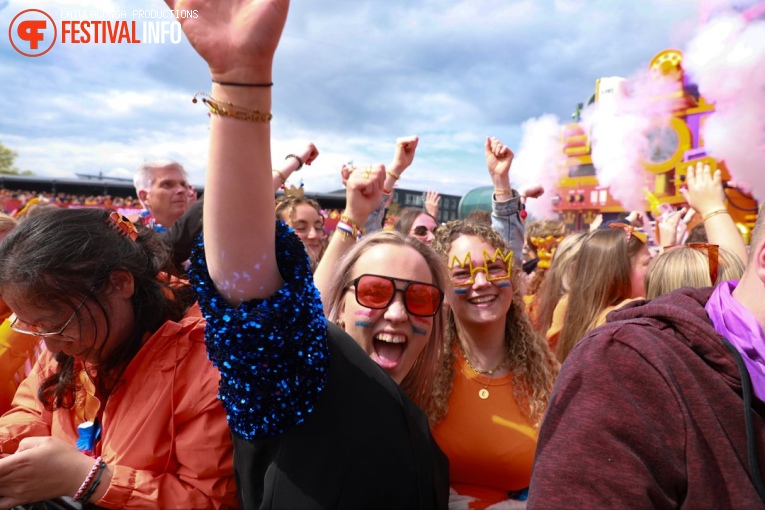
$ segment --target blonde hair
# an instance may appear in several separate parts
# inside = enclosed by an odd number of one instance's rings
[[[0,239],[4,238],[4,237],[18,225],[18,221],[10,215],[4,213],[0,213]]]
[[[513,396],[521,410],[537,428],[540,424],[552,390],[559,366],[545,339],[534,331],[526,311],[521,293],[520,277],[522,264],[514,262],[511,275],[513,290],[512,303],[506,315],[505,328],[505,348],[510,363],[509,367],[513,377]],[[445,339],[445,352],[433,392],[435,401],[434,415],[429,415],[430,423],[436,423],[448,413],[448,402],[452,389],[455,376],[455,345],[458,340],[456,322],[453,312],[450,308],[447,312]],[[452,243],[461,236],[474,236],[504,251],[510,250],[502,237],[491,227],[456,219],[439,228],[432,246],[446,261]]]
[[[686,245],[679,245],[662,253],[651,261],[646,274],[646,299],[652,299],[682,287],[691,287],[700,288],[712,286],[709,261],[707,253]],[[744,272],[744,266],[739,257],[729,250],[719,246],[718,257],[718,277],[715,285],[723,281],[740,279]]]
[[[413,237],[409,237],[395,231],[383,231],[366,237],[342,258],[336,269],[334,278],[325,299],[326,304],[325,315],[329,321],[336,322],[344,307],[345,293],[352,282],[353,270],[358,261],[372,248],[382,245],[393,245],[411,248],[421,255],[430,269],[433,284],[441,290],[445,288],[447,276],[445,268],[440,259],[428,246]],[[430,337],[425,347],[420,353],[411,369],[401,382],[400,387],[429,417],[433,411],[434,401],[432,391],[437,369],[440,365],[443,351],[443,306],[433,318],[433,325]],[[385,267],[380,267],[376,274],[386,275]]]

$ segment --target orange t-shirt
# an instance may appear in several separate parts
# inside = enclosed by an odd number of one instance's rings
[[[456,374],[448,404],[447,416],[433,428],[432,432],[439,446],[450,461],[450,486],[460,494],[476,498],[469,507],[481,510],[492,504],[508,499],[508,493],[529,487],[538,434],[531,422],[521,413],[513,396],[512,375],[493,378],[475,373],[466,363],[463,357],[457,354],[455,368]],[[490,394],[486,400],[479,398],[479,391],[485,387]]]

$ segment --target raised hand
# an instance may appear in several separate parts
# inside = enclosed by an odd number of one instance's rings
[[[399,176],[407,168],[412,164],[415,154],[419,139],[418,136],[409,136],[407,137],[401,137],[396,140],[396,146],[393,160],[389,168],[389,170]]]
[[[725,197],[722,184],[721,172],[718,168],[713,174],[709,165],[699,162],[694,166],[690,166],[687,171],[686,186],[681,192],[690,206],[699,213],[702,217],[713,211],[726,209],[725,201]]]
[[[658,224],[659,242],[662,248],[669,246],[675,245],[680,243],[687,228],[687,225],[683,218],[687,212],[687,208],[683,208],[660,216],[658,220]]]
[[[517,190],[520,196],[526,198],[538,198],[544,194],[544,188],[541,184],[537,183],[529,183],[519,186]]]
[[[343,186],[347,186],[347,182],[351,174],[355,168],[351,163],[346,164],[342,165],[340,173]]]
[[[509,177],[509,173],[514,156],[513,152],[510,148],[503,144],[495,137],[486,139],[485,146],[485,154],[487,166],[492,179],[496,177]]]
[[[313,142],[309,142],[303,150],[301,154],[301,158],[304,164],[310,166],[313,161],[318,157],[319,153],[318,149]]]
[[[290,0],[235,0],[215,2],[204,0],[165,0],[170,9],[196,10],[198,14],[197,18],[189,17],[179,19],[184,32],[191,44],[209,66],[213,79],[227,82],[258,83],[271,79],[271,65],[286,19]]]
[[[426,212],[437,219],[440,207],[441,197],[437,192],[428,190],[425,194],[424,207]]]
[[[361,168],[357,168],[351,172],[346,184],[346,204],[345,215],[349,216],[358,225],[364,225],[369,215],[378,207],[381,197],[382,189],[386,174],[385,166],[381,164],[377,164]]]

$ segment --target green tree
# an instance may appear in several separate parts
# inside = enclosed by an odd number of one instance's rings
[[[32,171],[25,171],[21,172],[15,167],[14,163],[18,153],[5,146],[0,142],[0,174],[23,175],[33,175]]]

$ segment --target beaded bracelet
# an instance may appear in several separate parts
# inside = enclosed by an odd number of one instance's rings
[[[299,165],[295,171],[299,171],[304,165],[304,161],[298,156],[294,154],[288,154],[285,158],[285,160],[291,158],[292,158],[296,159],[299,164]]]
[[[192,103],[197,103],[197,96],[202,96],[201,102],[206,105],[212,115],[216,115],[224,117],[228,117],[240,120],[262,123],[269,123],[273,117],[271,113],[264,113],[257,110],[249,110],[237,106],[230,102],[223,102],[228,106],[222,106],[218,100],[207,94],[199,92],[192,99]]]
[[[80,501],[85,493],[92,482],[98,471],[103,460],[103,459],[100,455],[96,460],[96,461],[91,470],[74,496],[73,499],[75,502]]]
[[[106,467],[106,463],[103,461],[101,461],[98,473],[91,485],[90,488],[80,501],[82,504],[86,503],[95,492],[97,488],[100,484],[102,475]]]
[[[719,209],[708,213],[702,217],[702,221],[704,222],[708,220],[710,218],[717,215],[722,214],[729,214],[729,211],[726,209]]]

